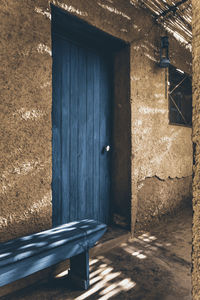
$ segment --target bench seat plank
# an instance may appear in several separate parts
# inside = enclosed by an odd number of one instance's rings
[[[5,243],[1,243],[0,248],[0,286],[10,283],[18,279],[25,277],[43,269],[84,252],[87,252],[96,243],[106,230],[106,225],[89,219],[73,222],[59,226],[55,228],[10,241]]]

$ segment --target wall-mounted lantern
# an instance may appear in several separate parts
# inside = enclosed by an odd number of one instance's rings
[[[162,38],[161,36],[161,40],[160,57],[160,62],[159,66],[162,68],[166,68],[168,67],[170,63],[169,56],[169,43],[168,38],[167,36],[163,36]]]

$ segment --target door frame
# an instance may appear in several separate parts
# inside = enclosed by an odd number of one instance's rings
[[[116,53],[120,53],[124,49],[129,49],[129,44],[126,42],[107,33],[102,31],[86,22],[56,6],[51,4],[51,13],[52,18],[51,23],[52,49],[54,41],[53,34],[60,35],[61,32],[62,37],[79,45],[83,45],[87,48],[97,49],[102,52],[108,53],[114,57]],[[52,69],[52,221],[53,227],[61,224],[62,202],[62,195],[61,191],[62,187],[62,174],[61,157],[59,149],[61,149],[61,125],[60,118],[62,106],[58,106],[54,99],[56,99],[56,95],[53,76],[54,72],[54,63]],[[113,213],[113,205],[115,201],[113,198],[114,185],[111,180],[111,213]],[[112,166],[116,163],[112,161],[111,166],[111,177],[112,179]],[[115,130],[115,126],[111,126],[111,133]],[[52,58],[54,54],[52,50]],[[116,98],[114,94],[112,98]]]

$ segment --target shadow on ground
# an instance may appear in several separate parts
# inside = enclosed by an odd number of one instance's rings
[[[96,257],[90,261],[90,280],[91,286],[88,291],[79,291],[76,287],[71,286],[66,275],[67,271],[58,275],[57,278],[52,279],[47,282],[43,282],[10,295],[2,298],[10,300],[41,299],[63,300],[61,299],[72,300],[96,299],[103,300],[111,299],[152,300],[187,300],[191,299],[191,284],[190,280],[191,262],[191,236],[192,214],[190,209],[179,212],[177,216],[169,219],[149,232],[144,232],[132,240],[121,244],[117,247],[104,255]]]

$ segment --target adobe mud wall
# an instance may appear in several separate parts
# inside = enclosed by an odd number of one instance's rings
[[[200,300],[200,83],[200,21],[199,17],[200,13],[200,2],[197,0],[192,0],[193,8],[193,134],[194,156],[194,167],[193,190],[193,242],[192,265],[192,272],[193,300]]]
[[[138,205],[137,218],[135,226],[136,231],[142,229],[149,229],[149,226],[153,223],[158,223],[161,219],[163,215],[167,215],[176,213],[177,209],[189,206],[191,206],[192,192],[192,184],[190,176],[183,178],[170,178],[163,180],[156,177],[146,178],[145,180],[138,182]],[[142,220],[142,222],[139,221]]]
[[[172,212],[180,206],[191,197],[192,169],[192,152],[191,129],[186,127],[169,125],[168,111],[168,101],[166,94],[165,70],[159,68],[156,64],[159,60],[159,36],[163,35],[159,28],[152,28],[149,22],[149,30],[147,35],[141,40],[136,40],[131,43],[131,99],[132,119],[131,123],[132,129],[132,185],[133,189],[132,193],[132,197],[136,197],[134,191],[134,187],[137,192],[137,198],[131,202],[138,206],[136,220],[137,227],[145,226],[152,221],[157,219],[167,212]],[[191,54],[185,51],[170,37],[170,58],[172,64],[186,72],[191,74]],[[155,196],[151,196],[152,188],[149,184],[149,178],[152,178],[155,187],[156,185]],[[184,185],[190,187],[186,189],[188,193],[180,192]],[[165,190],[159,180],[153,180],[156,178],[166,182]],[[153,200],[148,202],[147,192]],[[172,194],[172,191],[176,185],[177,192]],[[184,56],[187,63],[184,63]]]
[[[132,204],[132,219],[133,229],[138,201],[142,201],[139,206],[137,223],[142,223],[144,218],[149,214],[151,220],[153,208],[149,209],[149,203],[143,201],[143,192],[141,188],[141,182],[148,187],[148,178],[157,177],[169,183],[174,178],[178,190],[182,187],[184,180],[187,186],[191,179],[192,169],[192,154],[191,129],[189,128],[168,125],[168,102],[165,96],[165,70],[160,69],[157,65],[159,58],[160,36],[166,33],[153,23],[151,17],[143,11],[136,8],[133,1],[113,0],[106,1],[54,0],[19,1],[11,0],[1,2],[0,7],[1,36],[2,44],[1,82],[2,90],[0,116],[1,120],[0,127],[1,140],[0,159],[1,178],[0,187],[0,237],[1,241],[51,227],[51,119],[52,97],[51,75],[52,69],[51,46],[51,20],[50,3],[56,5],[105,31],[130,43],[130,92],[128,102],[128,107],[131,106],[131,114],[127,109],[127,102],[123,99],[118,101],[115,113],[122,116],[124,120],[131,120],[130,130],[124,130],[123,140],[119,135],[116,151],[130,148],[130,137],[131,139],[130,162],[125,161],[125,171],[121,170],[123,162],[115,165],[115,182],[122,193],[117,193],[116,214],[120,212],[126,223],[127,215],[127,210],[123,207]],[[170,54],[172,63],[186,72],[191,73],[191,53],[170,36]],[[163,202],[162,186],[158,184],[156,197],[157,207]],[[164,210],[160,209],[159,214],[165,213],[167,209],[171,210],[171,204],[167,196]],[[177,201],[178,206],[183,196],[178,191]],[[125,179],[122,184],[120,177],[123,172]],[[172,188],[169,186],[169,195]],[[176,178],[182,178],[179,182]],[[168,188],[166,184],[165,193]]]

